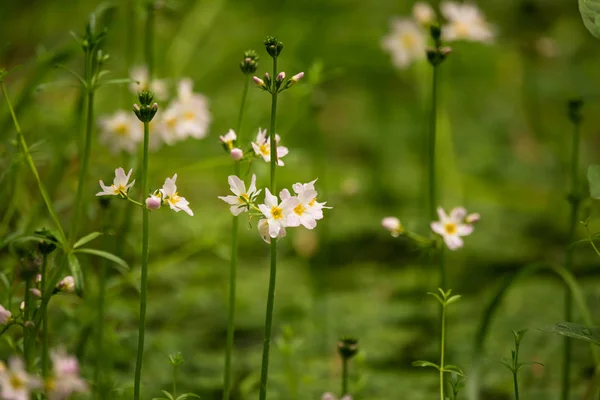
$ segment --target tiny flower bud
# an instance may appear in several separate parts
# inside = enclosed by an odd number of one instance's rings
[[[41,298],[41,291],[39,289],[35,288],[31,288],[30,291],[30,292],[33,296],[37,298]]]
[[[42,278],[41,274],[37,274],[35,278],[35,282],[37,283],[41,283],[42,282]]]
[[[44,238],[38,243],[38,248],[43,255],[47,255],[53,252],[56,248],[55,242],[57,241],[56,237],[48,230],[44,228],[35,231],[36,235],[42,236]]]
[[[238,148],[233,148],[230,153],[230,154],[233,159],[237,161],[242,159],[243,157],[243,153],[242,149]]]
[[[25,301],[21,302],[19,307],[21,311],[24,311],[25,309],[25,302],[23,302]]]
[[[154,97],[153,93],[147,91],[143,91],[139,93],[138,98],[140,105],[136,104],[133,105],[133,110],[135,114],[140,121],[145,123],[149,123],[153,119],[155,115],[158,110],[158,104],[153,101]]]
[[[283,72],[281,72],[277,75],[276,79],[278,82],[282,82],[285,78],[286,75],[285,72],[281,71]]]
[[[29,328],[33,328],[35,325],[33,321],[26,321],[25,323],[25,327]]]
[[[0,306],[0,325],[6,324],[11,318],[12,316],[11,312],[7,310],[1,305]],[[1,373],[1,369],[0,371]]]
[[[256,52],[252,50],[249,50],[244,53],[244,60],[240,63],[240,67],[241,71],[245,74],[251,74],[255,73],[258,67],[258,62],[259,58]]]
[[[304,72],[301,72],[297,74],[293,76],[292,76],[291,80],[294,82],[298,82],[300,80],[304,77]]]
[[[152,195],[146,199],[146,207],[150,210],[156,210],[160,208],[162,203],[162,201],[158,196]]]
[[[278,56],[281,52],[283,48],[283,43],[278,40],[277,38],[268,36],[265,40],[264,43],[267,52],[271,57],[275,58],[279,57]]]
[[[399,219],[395,217],[386,217],[382,219],[381,223],[384,228],[390,232],[393,237],[397,237],[403,232],[403,228],[401,224]]]
[[[75,282],[73,277],[71,276],[67,276],[61,280],[56,286],[59,291],[67,293],[71,293],[75,292]]]
[[[338,352],[343,359],[347,360],[353,357],[358,351],[358,340],[354,338],[347,337],[341,339],[338,343]]]
[[[253,82],[258,86],[264,89],[265,85],[264,81],[256,76],[253,76]]]
[[[478,213],[473,213],[466,216],[465,221],[468,224],[472,224],[478,222],[480,219],[480,214]]]

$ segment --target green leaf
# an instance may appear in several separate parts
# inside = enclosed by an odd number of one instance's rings
[[[600,198],[600,165],[590,165],[588,169],[588,174],[587,174],[590,190],[590,196],[597,199]]]
[[[545,332],[549,332],[573,338],[582,340],[593,343],[600,346],[600,328],[586,326],[584,325],[567,322],[561,322],[549,327],[541,328],[540,330]]]
[[[579,0],[579,8],[584,24],[590,33],[597,38],[600,39],[600,0]]]
[[[444,302],[440,296],[435,293],[431,292],[427,292],[427,294],[432,296],[436,298],[438,302],[442,305],[444,305]]]
[[[0,273],[0,280],[6,288],[7,292],[8,292],[9,288],[10,290],[11,285],[5,273]]]
[[[420,367],[430,367],[440,370],[440,368],[437,364],[431,363],[433,362],[419,360],[412,363],[413,366]]]
[[[111,253],[104,251],[95,249],[85,248],[80,248],[73,251],[75,253],[82,253],[94,255],[101,257],[113,262],[117,266],[121,268],[116,268],[121,272],[125,272],[129,271],[129,267],[127,263],[122,259]]]
[[[446,305],[452,304],[453,303],[457,301],[461,298],[461,295],[455,295],[451,297],[446,301]]]
[[[79,239],[73,246],[73,248],[77,248],[89,242],[102,235],[102,233],[100,232],[93,232]]]
[[[75,290],[78,296],[83,296],[83,291],[84,286],[83,275],[81,269],[80,264],[77,258],[73,253],[68,253],[68,262],[71,274],[73,276],[75,284]]]
[[[465,376],[463,372],[458,366],[452,365],[445,365],[443,371],[446,372],[453,372],[459,375],[464,377]]]
[[[183,394],[176,398],[178,399],[175,400],[184,400],[190,398],[201,398],[201,397],[195,394],[191,393],[185,393],[187,394]]]

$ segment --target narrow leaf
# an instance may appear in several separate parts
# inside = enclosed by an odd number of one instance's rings
[[[430,367],[440,370],[440,368],[437,364],[431,363],[433,362],[419,360],[412,363],[413,366],[420,367]]]
[[[600,165],[589,165],[588,172],[587,176],[589,184],[590,190],[590,196],[597,199],[600,198]],[[599,4],[600,6],[600,1]]]
[[[121,272],[125,272],[129,271],[129,267],[127,263],[122,259],[111,253],[104,251],[95,249],[85,248],[80,248],[75,250],[74,249],[74,253],[82,253],[94,255],[101,257],[113,262],[113,263],[120,268],[116,268]]]
[[[600,346],[600,328],[594,327],[584,326],[584,325],[567,322],[561,322],[554,325],[540,329],[541,331],[554,333],[560,335],[582,340],[593,343]]]
[[[102,235],[102,233],[100,232],[93,232],[81,238],[75,243],[73,247],[77,248],[93,240]]]
[[[75,284],[75,290],[78,296],[83,296],[83,291],[84,286],[83,275],[81,269],[80,264],[77,258],[73,253],[68,253],[68,262],[71,274],[73,276]]]
[[[201,397],[195,394],[191,393],[182,394],[182,395],[176,398],[178,399],[175,400],[184,400],[190,398],[201,398]]]

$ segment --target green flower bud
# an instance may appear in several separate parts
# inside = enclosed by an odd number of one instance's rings
[[[146,91],[142,91],[138,96],[139,101],[140,105],[134,103],[133,110],[137,117],[141,122],[145,122],[149,123],[155,115],[158,109],[157,103],[153,102],[154,97],[153,93]]]
[[[43,255],[47,255],[53,252],[56,248],[56,244],[57,240],[55,236],[48,230],[44,228],[35,231],[35,234],[43,237],[38,244],[38,248]],[[47,239],[48,240],[44,240],[44,238]]]
[[[583,104],[583,99],[577,98],[578,99],[573,99],[568,102],[568,114],[569,118],[572,123],[577,124],[581,123],[583,117],[582,112]]]
[[[277,58],[283,49],[283,43],[281,42],[275,37],[268,36],[265,40],[264,43],[267,52],[271,57],[276,58]]]
[[[258,67],[258,63],[259,57],[257,53],[253,50],[247,50],[244,54],[244,59],[241,61],[240,66],[241,71],[245,74],[251,74],[255,73]]]
[[[358,351],[358,339],[349,337],[343,337],[338,342],[338,352],[343,359],[346,360],[350,359],[356,355]]]

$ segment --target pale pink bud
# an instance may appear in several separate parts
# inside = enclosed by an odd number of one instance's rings
[[[37,274],[35,278],[35,282],[37,283],[41,283],[42,282],[42,278],[41,274]]]
[[[283,72],[281,72],[277,75],[276,80],[280,82],[284,80],[286,75],[285,72],[281,71]]]
[[[384,228],[390,232],[393,237],[398,237],[403,230],[403,228],[401,224],[399,219],[395,217],[386,217],[382,219],[381,223]]]
[[[235,160],[237,161],[242,159],[243,157],[243,153],[242,149],[238,148],[233,148],[230,152],[231,157]]]
[[[73,277],[71,276],[67,276],[61,280],[57,285],[57,288],[61,291],[67,293],[71,293],[75,292],[75,282]]]
[[[133,108],[135,111],[139,112],[140,110],[140,109],[139,105],[134,103]]]
[[[468,224],[472,224],[478,222],[480,219],[480,214],[478,213],[473,213],[466,216],[465,221]]]
[[[301,72],[297,74],[293,76],[292,76],[291,80],[295,82],[297,82],[303,78],[304,76],[304,72]]]
[[[11,312],[7,310],[1,305],[0,306],[0,325],[6,324],[11,318],[12,316]]]
[[[25,310],[25,303],[24,301],[20,303],[20,310],[23,311]]]
[[[264,81],[261,79],[255,76],[253,76],[253,82],[260,87],[264,87],[265,85]]]
[[[268,79],[266,80],[270,79],[270,75],[267,71],[264,75],[265,79]]]
[[[35,288],[31,288],[30,291],[30,292],[34,297],[39,298],[41,297],[41,291],[39,289]]]
[[[158,196],[152,195],[146,199],[146,207],[150,210],[156,210],[160,208],[162,203],[162,201]]]

